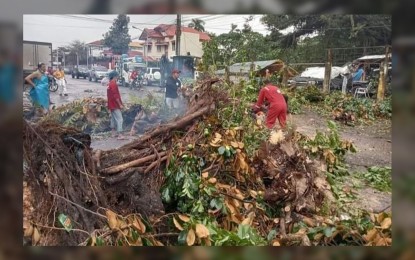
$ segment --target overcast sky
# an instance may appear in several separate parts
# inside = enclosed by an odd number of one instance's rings
[[[23,20],[23,40],[50,42],[54,48],[67,45],[76,39],[87,43],[101,39],[103,34],[108,31],[117,15],[24,15]],[[242,28],[244,21],[250,15],[206,15],[182,15],[182,25],[187,26],[192,18],[198,18],[205,21],[205,26],[206,31],[218,34],[229,32],[232,23],[237,24],[238,28]],[[177,16],[168,14],[170,15],[127,15],[130,17],[129,32],[132,38],[138,38],[144,28],[153,28],[159,24],[174,24]],[[250,22],[253,30],[264,34],[268,33],[265,26],[260,21],[261,15],[255,15],[254,20]]]

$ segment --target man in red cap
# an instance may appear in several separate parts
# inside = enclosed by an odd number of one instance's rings
[[[287,104],[285,99],[279,88],[271,84],[269,80],[265,80],[265,85],[260,91],[258,100],[256,104],[251,108],[257,113],[261,108],[265,100],[269,103],[268,111],[266,117],[266,123],[267,128],[272,128],[275,124],[277,117],[281,127],[285,128],[286,124],[287,108]]]
[[[181,83],[179,79],[178,79],[180,72],[179,70],[175,69],[172,70],[172,75],[167,79],[166,84],[166,103],[170,108],[174,108],[175,109],[179,108],[178,89],[182,88],[181,87]]]

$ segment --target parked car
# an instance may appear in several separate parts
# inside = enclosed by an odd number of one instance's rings
[[[72,69],[68,67],[65,67],[64,69],[64,73],[67,75],[72,74]]]
[[[72,72],[72,78],[75,78],[75,76],[78,80],[81,76],[82,77],[85,79],[87,78],[89,74],[89,70],[88,70],[87,66],[79,65],[77,68],[76,66]]]
[[[146,71],[143,78],[143,84],[146,85],[151,85],[155,83],[159,83],[161,78],[160,68],[152,67],[148,67],[146,70]]]
[[[102,80],[107,74],[108,73],[108,69],[106,67],[100,66],[95,66],[97,67],[92,67],[92,68],[89,73],[89,81],[93,81],[98,82],[98,80]]]

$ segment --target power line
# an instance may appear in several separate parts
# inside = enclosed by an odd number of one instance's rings
[[[104,29],[108,29],[108,27],[88,26],[75,26],[67,25],[53,24],[49,24],[33,23],[25,23],[23,24],[32,25],[48,26],[51,27],[63,27],[76,28],[80,28],[97,29],[97,28]]]

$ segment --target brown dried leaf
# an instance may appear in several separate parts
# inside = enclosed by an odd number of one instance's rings
[[[203,172],[202,174],[202,178],[207,178],[209,173],[207,172]]]
[[[24,237],[29,237],[33,235],[34,229],[33,225],[31,224],[30,223],[26,229],[25,227],[24,233]]]
[[[119,223],[118,222],[117,218],[117,214],[110,210],[108,210],[107,209],[106,214],[108,221],[108,223],[110,228],[113,229],[117,228]]]
[[[145,233],[146,231],[146,227],[143,222],[142,222],[140,218],[137,218],[137,221],[140,227],[142,233]]]
[[[382,221],[381,226],[382,229],[389,229],[391,226],[392,222],[391,218],[387,217],[389,218],[386,218]]]
[[[206,237],[202,239],[204,242],[206,246],[211,246],[211,242],[209,237]]]
[[[181,231],[183,231],[184,230],[180,223],[173,217],[173,220],[175,227]]]
[[[242,149],[244,148],[244,143],[242,142],[238,142],[238,146],[241,150]]]
[[[239,148],[239,146],[237,142],[233,141],[230,142],[232,143],[230,143],[233,148]]]
[[[376,229],[372,229],[368,231],[366,235],[363,236],[364,240],[367,242],[372,242],[373,240],[376,236],[377,234],[378,236],[378,231]]]
[[[197,237],[202,238],[208,237],[210,233],[209,232],[209,231],[205,225],[197,223],[199,224],[196,224],[196,233]]]
[[[243,220],[241,224],[244,225],[252,225],[252,222],[255,216],[255,213],[254,212],[250,212],[248,215],[248,217]]]
[[[387,215],[386,214],[382,212],[383,213],[380,213],[376,215],[376,220],[378,224],[381,224]]]
[[[276,241],[273,241],[272,246],[281,246],[280,242],[278,240],[274,240]]]
[[[40,234],[39,230],[35,227],[33,231],[32,238],[32,244],[34,245],[38,244],[38,243],[40,240]]]
[[[314,219],[306,217],[305,218],[304,216],[303,221],[307,226],[311,227],[315,227],[316,225],[316,223]]]
[[[251,196],[252,197],[256,199],[256,198],[258,194],[257,192],[253,190],[249,190],[249,192]]]
[[[189,223],[190,219],[188,216],[180,214],[178,214],[178,216],[182,221],[187,223],[188,221]]]
[[[188,246],[192,246],[194,244],[195,240],[196,236],[195,238],[195,233],[193,229],[190,229],[187,235],[186,240]]]
[[[210,178],[208,181],[209,183],[214,184],[218,181],[217,180],[216,178]]]

